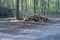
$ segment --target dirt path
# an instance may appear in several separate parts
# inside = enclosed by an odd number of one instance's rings
[[[36,24],[31,23],[33,24],[30,23],[26,23],[18,22],[13,22],[1,21],[1,18],[0,21],[0,40],[53,40],[51,39],[56,40],[60,40],[60,18],[56,17],[58,18],[53,17],[52,19],[55,19],[53,20],[49,23],[44,24],[46,23],[42,24],[37,23],[39,24],[35,23]],[[3,19],[2,18],[2,20],[3,20]],[[54,20],[55,20],[55,21],[54,22]]]
[[[52,38],[55,38],[54,35],[60,35],[59,33],[60,33],[60,21],[57,22],[52,22],[52,23],[42,24],[42,25],[37,25],[37,24],[30,24],[30,23],[20,23],[20,22],[2,22],[2,21],[0,22],[0,37],[3,40],[3,38],[5,38],[5,40],[7,39],[11,39],[11,40],[43,40],[43,38],[47,40],[50,38],[50,35]],[[56,40],[58,40],[56,39]],[[52,36],[51,35],[52,35]],[[49,36],[49,37],[48,36]],[[1,37],[2,37],[2,38]]]

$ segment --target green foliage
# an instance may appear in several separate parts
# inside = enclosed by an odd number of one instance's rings
[[[60,8],[55,7],[58,6],[60,7],[60,0],[59,1],[59,5],[57,5],[58,1],[59,0],[49,0],[49,8],[48,7],[48,0],[42,0],[44,1],[43,4],[43,8],[41,5],[41,0],[37,0],[36,2],[37,6],[36,4],[36,10],[38,11],[42,10],[42,8],[46,11],[48,11],[48,8],[50,12],[51,11],[55,11],[54,10],[58,9],[57,12],[60,13]],[[28,10],[26,11],[32,12],[34,9],[34,0],[27,0],[27,8]],[[19,0],[20,4],[19,2],[20,9],[19,7],[20,12],[19,16],[20,14],[20,17],[24,16],[23,12],[21,10],[22,6],[20,5],[23,5],[23,10],[26,10],[26,0],[23,0],[23,4],[21,4],[21,0]],[[11,9],[13,8],[16,9],[16,0],[9,0],[9,3],[11,4],[9,4]],[[8,7],[8,4],[7,6],[8,3],[4,2],[6,1],[2,0],[2,2],[0,2],[0,6]],[[15,11],[14,14],[15,16]],[[57,1],[57,2],[56,3],[56,1]]]

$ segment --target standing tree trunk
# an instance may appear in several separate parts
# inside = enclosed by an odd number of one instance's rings
[[[34,13],[36,13],[36,0],[34,0]]]
[[[25,0],[26,6],[25,15],[27,15],[28,7],[27,0]]]
[[[7,7],[10,8],[10,0],[7,0]]]
[[[38,0],[36,0],[36,9],[38,13]]]
[[[12,5],[14,9],[14,0],[10,0],[12,1]]]
[[[23,11],[23,0],[21,0],[21,11]]]
[[[27,11],[27,0],[25,0],[26,4],[26,13]]]
[[[58,12],[59,6],[59,0],[56,0],[56,14]]]
[[[1,13],[1,0],[0,1],[0,15]]]
[[[16,19],[19,20],[20,20],[19,15],[19,0],[16,0]]]
[[[41,4],[41,11],[43,14],[43,2],[44,4],[43,0],[40,0]]]
[[[49,1],[51,0],[48,0],[48,12],[49,10]]]
[[[45,16],[46,10],[46,4],[45,0],[43,2],[43,12]]]
[[[1,6],[1,0],[0,1],[0,8]]]
[[[60,7],[60,1],[58,0],[58,10]]]
[[[11,6],[10,5],[10,0],[6,0],[7,2],[7,11],[8,17],[10,17],[10,13],[8,12],[8,8],[9,10]]]

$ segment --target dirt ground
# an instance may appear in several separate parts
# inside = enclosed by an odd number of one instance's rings
[[[22,22],[17,22],[15,21],[15,22],[0,21],[0,37],[1,39],[5,38],[5,40],[7,39],[16,40],[18,39],[18,40],[44,40],[45,39],[48,40],[48,39],[54,39],[57,38],[57,35],[60,35],[59,33],[60,33],[59,31],[60,31],[60,21],[57,21],[57,20],[49,23],[46,23],[46,24],[44,23],[44,24],[40,24],[38,23],[39,24],[35,23],[35,24],[31,24],[31,23],[22,23]],[[58,39],[60,36],[58,36]],[[50,36],[52,36],[50,37]],[[43,39],[43,38],[45,38]],[[49,36],[49,37],[48,36]],[[56,36],[56,37],[55,36]],[[1,37],[2,37],[2,38]],[[52,38],[51,38],[52,37]],[[57,39],[56,39],[57,40]],[[59,39],[60,40],[60,39]]]
[[[51,21],[47,23],[43,23],[41,25],[39,21],[39,23],[31,23],[23,22],[17,21],[19,20],[12,22],[14,21],[3,21],[7,18],[0,18],[0,39],[3,40],[53,40],[51,39],[56,40],[60,40],[60,18],[56,17],[55,18],[51,18],[52,21]]]

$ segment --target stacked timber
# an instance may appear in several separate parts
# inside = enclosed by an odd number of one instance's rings
[[[25,17],[24,20],[25,21],[29,21],[40,22],[38,21],[46,22],[50,20],[48,17],[49,16],[43,15],[43,16],[36,14],[32,14],[30,15]]]

